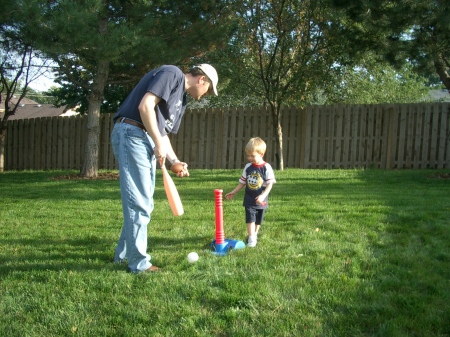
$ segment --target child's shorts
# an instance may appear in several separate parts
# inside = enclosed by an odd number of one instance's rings
[[[245,207],[246,213],[246,223],[253,223],[260,225],[262,224],[264,217],[265,209],[257,209],[253,207]]]

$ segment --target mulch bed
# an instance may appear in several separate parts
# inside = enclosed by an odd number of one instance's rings
[[[53,180],[118,180],[119,178],[119,173],[117,172],[103,172],[97,174],[99,175],[95,178],[88,178],[83,176],[79,174],[73,174],[57,176],[50,178]]]
[[[428,177],[435,179],[450,179],[450,173],[435,173],[431,175]]]

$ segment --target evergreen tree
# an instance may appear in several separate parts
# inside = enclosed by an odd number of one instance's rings
[[[396,67],[400,67],[406,62],[412,64],[418,73],[424,76],[437,76],[445,87],[450,91],[450,2],[446,0],[398,0],[394,1],[382,0],[370,0],[356,1],[334,0],[335,9],[340,11],[345,24],[341,26],[341,33],[347,40],[351,42],[353,53],[363,53],[367,51],[375,52],[379,58],[387,60]]]
[[[98,174],[99,119],[101,107],[105,97],[105,90],[110,84],[125,83],[134,83],[151,68],[165,63],[180,64],[188,64],[191,58],[204,56],[207,51],[217,47],[225,36],[219,27],[222,19],[227,17],[224,13],[225,3],[212,4],[207,1],[160,1],[150,2],[142,0],[125,1],[87,0],[74,1],[66,0],[24,0],[13,4],[11,11],[15,12],[15,21],[19,22],[20,32],[34,43],[41,50],[58,65],[57,81],[68,91],[69,97],[75,98],[74,93],[80,94],[86,98],[88,119],[87,123],[84,162],[81,172],[83,176],[94,177]]]

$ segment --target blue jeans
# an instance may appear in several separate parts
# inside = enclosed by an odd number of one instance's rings
[[[116,123],[111,134],[111,140],[114,154],[119,164],[120,186],[124,221],[120,237],[115,251],[114,262],[120,262],[127,259],[130,272],[138,273],[147,269],[152,265],[150,261],[151,257],[147,252],[147,229],[154,206],[153,198],[155,186],[156,161],[153,150],[154,144],[149,135],[138,127],[123,123]]]

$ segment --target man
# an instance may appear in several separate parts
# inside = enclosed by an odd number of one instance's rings
[[[162,166],[167,159],[171,165],[179,161],[171,145],[168,134],[177,132],[186,107],[187,101],[186,93],[190,94],[194,99],[198,100],[205,95],[217,95],[218,76],[216,71],[210,64],[200,64],[192,68],[185,74],[175,66],[165,65],[151,71],[145,75],[128,96],[114,117],[115,124],[112,132],[111,139],[114,154],[119,164],[120,184],[123,213],[124,218],[122,230],[115,253],[114,262],[119,263],[127,259],[129,270],[134,273],[158,271],[160,269],[150,263],[151,256],[147,254],[147,226],[150,221],[152,211],[154,207],[153,198],[155,184],[156,158]],[[180,177],[189,176],[186,163],[182,162],[183,170],[176,175]]]

